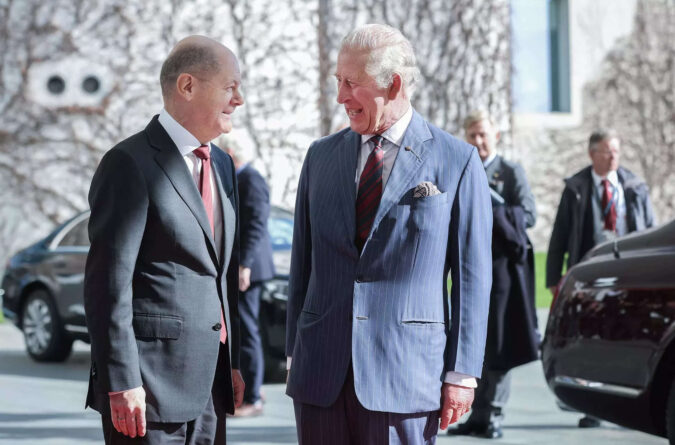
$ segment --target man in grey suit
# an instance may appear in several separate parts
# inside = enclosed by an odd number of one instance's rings
[[[539,334],[537,328],[534,288],[534,258],[531,244],[525,229],[534,226],[536,215],[535,202],[523,169],[519,164],[504,159],[496,150],[500,134],[489,114],[481,109],[468,114],[464,122],[466,141],[476,146],[486,172],[493,197],[492,271],[493,277],[484,369],[469,419],[458,427],[447,431],[451,435],[473,435],[484,438],[493,439],[502,437],[501,423],[503,419],[503,411],[510,394],[510,369],[538,359]]]
[[[344,106],[351,127],[312,143],[304,160],[297,195],[287,318],[287,351],[290,369],[286,393],[294,399],[299,444],[344,444],[435,443],[439,424],[444,429],[469,410],[483,361],[491,279],[491,203],[486,177],[476,149],[429,124],[411,107],[410,99],[420,76],[411,44],[400,32],[386,25],[365,25],[351,32],[343,40],[337,60],[337,101]],[[448,299],[448,272],[452,278],[452,288]]]
[[[165,61],[159,74],[165,108],[140,132],[119,143],[105,154],[92,180],[89,196],[91,211],[89,230],[91,245],[85,272],[85,312],[91,340],[92,363],[87,404],[101,413],[105,443],[192,444],[224,443],[225,412],[233,413],[242,400],[244,385],[239,371],[238,296],[238,202],[235,172],[231,158],[209,142],[220,134],[231,130],[230,114],[244,102],[238,88],[241,78],[235,54],[214,40],[193,35],[179,42]]]

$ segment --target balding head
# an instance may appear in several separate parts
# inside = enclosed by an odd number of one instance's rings
[[[230,50],[219,42],[204,36],[194,35],[185,38],[178,42],[162,65],[160,76],[160,82],[163,96],[166,101],[174,93],[177,80],[181,73],[186,73],[205,78],[209,78],[219,70],[225,59],[235,56]]]
[[[165,109],[175,120],[202,143],[206,143],[223,133],[229,132],[232,128],[231,115],[237,107],[245,103],[240,91],[241,77],[239,65],[235,55],[227,48],[215,40],[201,36],[190,36],[180,41],[171,52],[162,67],[160,77]]]

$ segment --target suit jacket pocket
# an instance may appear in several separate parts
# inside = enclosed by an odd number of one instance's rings
[[[446,191],[438,194],[419,198],[413,198],[412,205],[413,209],[430,207],[447,203],[449,199],[449,195]]]
[[[411,208],[411,216],[414,226],[420,231],[442,231],[442,227],[447,227],[449,222],[450,214],[450,206],[448,192],[436,195],[414,199]],[[439,242],[442,240],[435,240]]]
[[[168,339],[175,340],[179,338],[182,332],[183,318],[179,316],[162,314],[134,313],[132,325],[137,338],[160,339]]]
[[[412,327],[426,328],[431,329],[437,329],[441,330],[445,329],[445,322],[441,321],[426,319],[405,319],[400,322],[405,326]]]

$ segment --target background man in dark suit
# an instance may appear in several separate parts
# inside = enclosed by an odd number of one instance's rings
[[[443,430],[469,410],[483,360],[491,278],[491,206],[486,177],[476,149],[426,122],[411,106],[410,99],[420,75],[410,42],[397,30],[385,25],[365,25],[349,33],[343,40],[337,62],[337,100],[345,109],[351,127],[314,142],[307,152],[298,186],[290,277],[286,345],[290,363],[287,392],[294,400],[299,440],[301,445],[435,443],[439,422]],[[452,289],[448,299],[447,273],[452,275]]]
[[[267,228],[270,206],[269,189],[264,178],[250,163],[253,157],[253,148],[247,136],[234,131],[218,139],[219,145],[232,157],[236,171],[239,192],[240,212],[240,247],[239,288],[241,292],[239,302],[240,325],[241,329],[240,369],[246,386],[243,405],[236,410],[235,417],[244,417],[260,415],[263,411],[261,396],[261,388],[264,376],[264,359],[259,327],[260,295],[264,282],[274,277],[274,268],[271,242]]]
[[[591,248],[600,243],[631,232],[643,230],[654,225],[654,217],[648,187],[644,181],[625,168],[619,166],[620,154],[620,140],[615,132],[608,130],[599,130],[591,134],[588,145],[588,151],[592,164],[565,180],[565,185],[555,220],[548,250],[546,276],[546,285],[554,294],[561,278],[565,254],[567,254],[567,270],[578,263]],[[579,421],[579,427],[594,427],[599,425],[599,420],[586,416]]]
[[[492,274],[493,278],[484,367],[470,417],[465,423],[447,432],[452,435],[471,435],[492,439],[502,437],[501,423],[503,419],[503,409],[509,397],[511,376],[509,370],[514,367],[537,359],[539,342],[534,295],[534,259],[532,247],[525,229],[532,227],[536,219],[535,202],[523,169],[519,164],[506,160],[495,151],[500,135],[491,118],[485,111],[479,110],[468,115],[464,122],[466,140],[477,148],[486,171],[493,198]]]
[[[92,364],[87,404],[101,413],[106,443],[186,443],[212,443],[218,434],[218,443],[224,443],[225,414],[240,404],[244,390],[239,368],[237,188],[232,159],[209,142],[220,134],[231,130],[230,114],[244,102],[239,90],[240,74],[237,60],[230,50],[207,37],[191,36],[178,43],[163,64],[160,76],[164,108],[141,132],[121,142],[104,155],[92,181],[89,197],[91,212],[89,227],[91,246],[85,270],[85,311],[91,339]]]

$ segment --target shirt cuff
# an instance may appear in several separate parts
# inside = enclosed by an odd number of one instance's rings
[[[455,385],[471,388],[477,388],[477,382],[475,377],[468,375],[452,371],[448,371],[444,380],[445,383],[449,383]]]
[[[286,367],[287,371],[290,370],[291,367],[292,357],[287,357],[287,363]]]

